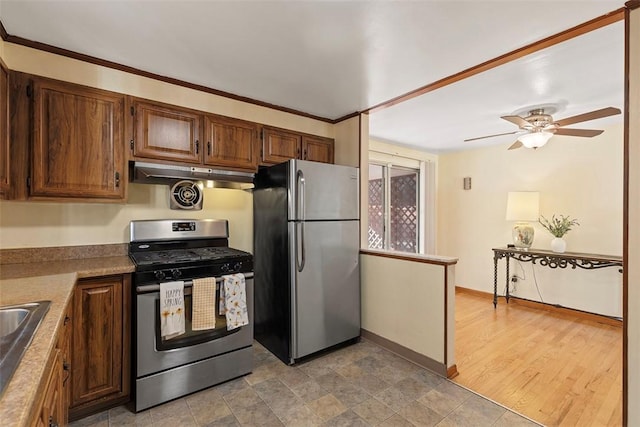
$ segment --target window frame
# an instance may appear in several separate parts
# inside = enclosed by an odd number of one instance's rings
[[[419,195],[418,202],[419,218],[418,227],[419,233],[418,240],[419,254],[435,254],[437,237],[436,233],[437,215],[437,193],[438,155],[376,140],[369,140],[369,146],[367,168],[371,164],[390,164],[411,169],[419,169]],[[365,245],[368,249],[368,237]],[[383,249],[391,251],[391,249]],[[368,230],[368,223],[366,229]]]
[[[420,197],[423,181],[420,168],[417,168],[404,165],[400,165],[389,162],[374,161],[369,160],[369,171],[372,165],[378,166],[382,168],[383,192],[383,250],[406,253],[421,253],[422,243],[424,234],[422,231],[422,207],[420,201]],[[391,236],[391,187],[392,169],[408,171],[416,174],[417,176],[415,200],[416,199],[417,230],[416,237],[416,252],[408,252],[390,248]]]

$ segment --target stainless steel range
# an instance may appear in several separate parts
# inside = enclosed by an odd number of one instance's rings
[[[228,222],[224,220],[150,220],[130,222],[130,247],[129,254],[136,266],[133,276],[134,302],[133,339],[135,412],[139,411],[234,378],[250,373],[252,369],[253,315],[254,292],[253,285],[253,259],[252,254],[228,247]],[[249,325],[227,331],[226,319],[216,308],[215,329],[201,330],[192,330],[191,292],[193,279],[212,277],[216,278],[216,291],[215,302],[219,300],[220,287],[224,276],[241,272],[245,279]],[[165,339],[161,336],[160,317],[160,282],[184,281],[185,333],[170,339]]]

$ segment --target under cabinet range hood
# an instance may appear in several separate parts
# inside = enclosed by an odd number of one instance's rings
[[[130,173],[129,175],[132,182],[140,183],[173,185],[177,180],[205,181],[208,188],[227,188],[245,190],[253,188],[254,173],[211,168],[188,166],[182,166],[162,164],[142,162],[129,162]]]

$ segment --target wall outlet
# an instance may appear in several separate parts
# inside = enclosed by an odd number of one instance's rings
[[[516,285],[518,281],[518,277],[516,275],[512,275],[511,278],[510,283],[511,281],[510,286],[511,288],[510,293],[515,293],[516,291]]]

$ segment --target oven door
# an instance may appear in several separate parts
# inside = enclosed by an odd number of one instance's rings
[[[225,315],[219,315],[216,307],[216,329],[197,331],[191,330],[191,287],[185,287],[184,297],[185,309],[185,334],[168,340],[163,340],[160,335],[159,291],[141,293],[139,289],[136,298],[136,379],[144,376],[212,357],[252,345],[253,339],[253,304],[254,300],[253,285],[253,275],[249,272],[245,277],[247,305],[249,324],[227,332]],[[219,286],[217,286],[216,301],[219,301]]]

